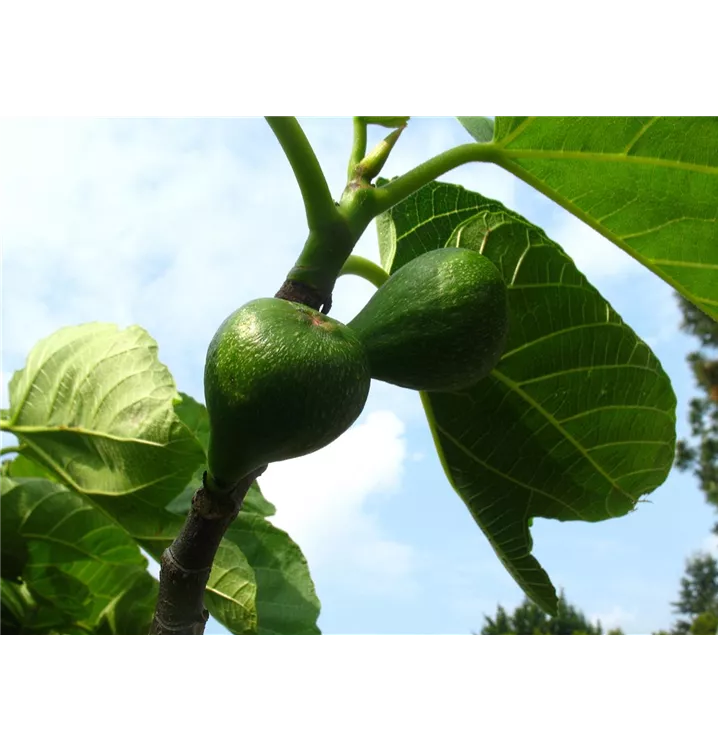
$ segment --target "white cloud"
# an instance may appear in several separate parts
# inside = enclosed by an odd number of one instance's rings
[[[718,556],[718,536],[714,534],[709,534],[703,541],[701,545],[701,550],[706,553],[716,556]]]
[[[252,297],[274,294],[304,240],[304,221],[298,189],[288,181],[272,179],[282,154],[267,154],[266,168],[252,163],[248,149],[235,149],[228,134],[205,122],[200,140],[196,121],[125,122],[124,121],[21,121],[2,124],[0,194],[3,203],[4,299],[3,345],[6,356],[24,356],[34,342],[63,325],[101,319],[124,324],[140,322],[159,340],[161,352],[179,359],[191,356],[201,367],[207,342],[224,316]],[[282,223],[271,221],[273,211],[282,213]]]
[[[674,291],[668,284],[656,278],[651,278],[649,284],[644,285],[646,289],[641,288],[642,305],[651,311],[650,319],[646,322],[654,329],[652,333],[643,337],[646,343],[653,349],[658,349],[667,344],[672,343],[681,335],[680,326],[682,319],[681,311],[677,303]]]
[[[410,389],[400,387],[380,381],[372,381],[370,398],[369,402],[370,408],[378,410],[390,410],[405,422],[410,423],[413,430],[419,429],[429,437],[429,429],[419,393]]]
[[[619,627],[625,631],[628,625],[636,620],[636,615],[626,610],[619,605],[615,605],[607,612],[591,614],[588,619],[592,622],[600,621],[602,627],[605,633],[605,631]]]
[[[371,411],[358,424],[321,451],[304,457],[271,465],[260,481],[263,491],[278,509],[274,522],[289,533],[301,547],[317,580],[336,576],[346,584],[374,592],[406,590],[415,564],[415,553],[408,544],[388,538],[380,522],[380,508],[400,489],[407,453],[403,422],[391,411]]]

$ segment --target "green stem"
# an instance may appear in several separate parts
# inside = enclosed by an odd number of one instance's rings
[[[287,280],[276,296],[297,301],[303,301],[296,296],[297,290],[293,285],[299,284],[301,288],[311,290],[316,303],[304,302],[327,313],[331,305],[331,295],[335,282],[344,263],[349,256],[364,231],[378,213],[374,207],[374,188],[361,188],[345,192],[337,209],[338,220],[315,231],[311,232],[296,263],[287,276]]]
[[[389,279],[389,274],[385,272],[382,268],[368,259],[361,256],[354,255],[350,255],[339,272],[339,276],[348,275],[355,275],[368,281],[378,288]]]
[[[353,179],[355,167],[365,158],[367,143],[367,123],[360,117],[353,117],[353,142],[347,174],[349,182]]]
[[[377,214],[388,210],[427,184],[453,169],[471,162],[500,162],[500,150],[493,144],[473,143],[459,146],[444,152],[432,158],[381,188],[375,189],[374,204]]]
[[[7,446],[0,448],[0,457],[11,453],[21,453],[23,449],[21,445],[14,445],[12,446]]]
[[[331,294],[338,274],[344,262],[351,252],[355,243],[349,225],[343,217],[337,223],[328,225],[321,230],[311,232],[294,266],[287,275],[287,280],[276,296],[295,301],[304,301],[296,296],[297,290],[293,287],[298,283],[303,290],[310,290],[310,298],[303,303],[327,313],[331,305]]]
[[[310,233],[319,229],[338,220],[338,213],[327,184],[324,174],[313,150],[300,125],[294,117],[265,117],[266,121],[272,129],[287,157],[297,180],[303,199]]]

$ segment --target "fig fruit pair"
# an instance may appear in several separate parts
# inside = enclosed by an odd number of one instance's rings
[[[491,371],[503,353],[508,327],[507,289],[500,273],[491,261],[473,250],[446,248],[423,254],[400,268],[375,294],[348,326],[301,304],[275,298],[254,300],[239,308],[223,322],[209,345],[205,369],[205,397],[210,420],[209,477],[217,486],[230,486],[265,464],[311,453],[331,443],[357,419],[365,404],[372,378],[417,390],[456,390],[472,385]]]

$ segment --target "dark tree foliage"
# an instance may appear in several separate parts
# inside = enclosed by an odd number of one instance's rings
[[[718,509],[718,323],[680,296],[678,300],[683,314],[682,329],[699,339],[702,350],[689,355],[688,361],[693,371],[697,384],[703,393],[701,397],[692,399],[690,403],[689,420],[691,431],[691,439],[678,441],[676,453],[676,466],[681,470],[692,470],[697,478],[708,502]],[[712,531],[718,534],[718,523]]]
[[[677,294],[683,317],[683,321],[681,324],[681,329],[698,338],[702,347],[718,349],[718,322],[696,307],[681,296]]]
[[[484,626],[480,632],[484,635],[501,635],[505,634],[528,635],[570,635],[574,634],[599,635],[603,633],[600,622],[595,625],[590,622],[583,613],[567,602],[562,591],[558,603],[558,613],[556,617],[550,617],[531,601],[526,599],[509,615],[503,607],[498,605],[495,618],[486,616]],[[622,634],[619,629],[613,629],[609,634]]]
[[[672,604],[675,612],[690,619],[678,619],[673,628],[673,634],[715,634],[718,629],[718,561],[709,554],[699,554],[694,556],[687,561],[685,575],[681,580],[679,596],[678,601]]]

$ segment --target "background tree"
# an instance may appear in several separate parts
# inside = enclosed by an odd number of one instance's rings
[[[718,634],[718,616],[711,612],[707,612],[696,617],[691,626],[690,634],[694,635],[714,635]]]
[[[702,349],[690,354],[688,358],[698,386],[704,394],[700,397],[692,399],[690,403],[689,419],[692,439],[677,441],[676,466],[681,470],[693,470],[707,499],[718,511],[718,323],[679,295],[678,299],[683,315],[681,328],[699,340]],[[718,533],[718,523],[713,528],[714,533]]]
[[[690,619],[678,619],[673,628],[673,634],[715,634],[718,629],[718,561],[709,554],[697,554],[688,560],[686,567],[686,574],[681,580],[679,598],[672,606],[678,614],[685,615]]]
[[[718,510],[718,323],[679,295],[678,300],[683,316],[681,328],[698,339],[701,349],[690,354],[687,359],[703,395],[690,401],[689,419],[692,439],[677,441],[676,465],[681,470],[692,470],[698,479],[707,501]],[[715,559],[707,554],[697,554],[686,562],[685,576],[681,579],[679,600],[673,604],[674,611],[691,619],[677,619],[672,634],[715,634],[718,630],[718,566]],[[713,528],[713,533],[718,533],[718,523]]]
[[[718,323],[680,295],[677,295],[683,316],[683,320],[680,327],[685,331],[699,339],[702,347],[709,348],[718,349]]]
[[[498,606],[495,618],[485,616],[485,624],[481,631],[482,635],[500,635],[505,634],[528,635],[557,635],[578,634],[599,635],[603,633],[600,623],[593,625],[582,612],[566,601],[563,591],[558,599],[558,611],[556,617],[549,617],[540,607],[526,598],[510,616],[501,605]],[[623,634],[620,629],[612,629],[608,634]]]

